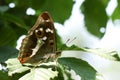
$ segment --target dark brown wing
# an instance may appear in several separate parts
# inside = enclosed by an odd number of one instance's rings
[[[55,31],[53,21],[48,12],[45,12],[41,14],[38,18],[34,26],[29,30],[28,35],[24,38],[22,42],[22,46],[21,46],[18,58],[21,63],[32,63],[43,62],[47,62],[49,58],[50,59],[55,58],[53,57],[57,54],[55,53],[56,51],[56,44]]]

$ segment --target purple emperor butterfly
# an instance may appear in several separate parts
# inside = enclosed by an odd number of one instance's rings
[[[57,58],[60,53],[61,52],[57,52],[56,49],[56,43],[55,30],[54,26],[53,21],[48,12],[45,12],[41,14],[38,18],[34,26],[28,31],[28,35],[24,38],[21,45],[19,54],[18,59],[19,60],[21,64],[28,63],[33,64],[46,62],[53,61]]]

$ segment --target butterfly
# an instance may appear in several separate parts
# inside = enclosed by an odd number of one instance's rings
[[[42,63],[56,60],[60,54],[62,52],[57,52],[56,47],[56,38],[55,29],[52,18],[51,17],[49,13],[47,12],[43,12],[38,18],[34,26],[29,30],[27,35],[26,36],[23,40],[21,45],[18,57],[18,61],[19,60],[21,64],[27,63],[34,64]]]

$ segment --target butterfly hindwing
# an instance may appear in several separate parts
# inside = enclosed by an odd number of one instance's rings
[[[19,56],[18,57],[19,61],[23,64],[24,63],[30,63],[32,64],[40,62],[39,63],[45,62],[52,61],[56,58],[57,54],[56,53],[56,43],[55,30],[54,26],[53,21],[48,12],[45,12],[41,14],[38,18],[34,26],[28,31],[28,35],[23,39],[22,44],[20,48]]]

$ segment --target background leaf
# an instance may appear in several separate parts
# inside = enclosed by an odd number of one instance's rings
[[[2,13],[8,10],[9,9],[8,6],[0,6],[0,13]]]
[[[8,59],[13,57],[17,57],[18,53],[18,50],[12,47],[0,47],[0,62],[4,62]]]
[[[77,74],[81,76],[81,80],[95,80],[96,72],[96,70],[95,70],[86,62],[82,60],[74,58],[70,58],[66,57],[68,58],[59,58],[58,61],[61,65],[67,66],[69,68],[74,70]]]
[[[44,11],[48,11],[53,17],[54,21],[56,21],[62,23],[67,19],[68,19],[71,13],[72,8],[73,4],[73,1],[71,0],[65,0],[67,1],[61,0],[58,1],[54,0],[51,1],[47,0],[26,0],[24,1],[26,2],[29,2],[27,4],[20,0],[16,0],[14,1],[10,0],[6,0],[7,3],[14,2],[15,3],[17,8],[22,7],[22,8],[24,11],[21,12],[25,12],[25,9],[28,9],[26,8],[30,7],[36,10],[37,12],[37,14],[39,14]]]
[[[70,17],[73,4],[73,1],[71,0],[65,0],[67,1],[61,0],[58,1],[54,0],[51,1],[47,0],[45,1],[41,0],[41,2],[45,2],[40,6],[42,11],[46,11],[50,12],[50,13],[52,16],[54,21],[57,22],[64,23],[64,21]]]
[[[3,34],[0,34],[0,39],[1,37],[0,42],[0,46],[10,46],[15,47],[16,46],[16,42],[19,37],[27,31],[24,29],[23,29],[23,25],[25,27],[26,26],[22,20],[22,19],[19,18],[9,14],[0,14],[0,19],[4,20],[0,22],[0,27],[1,25],[0,30],[0,32]],[[21,26],[22,28],[20,28]]]
[[[10,80],[10,78],[7,74],[7,72],[4,72],[0,70],[0,79],[3,80]]]
[[[100,33],[100,28],[102,27],[106,27],[106,22],[107,24],[108,17],[105,10],[106,8],[105,1],[103,0],[85,0],[81,7],[81,9],[85,17],[84,20],[85,18],[85,24],[89,32],[90,32],[94,35],[99,36],[97,37],[102,37],[103,35],[104,34]]]
[[[115,10],[112,15],[112,20],[119,19],[120,19],[120,14],[119,16],[120,10],[120,0],[117,0],[118,4]]]

